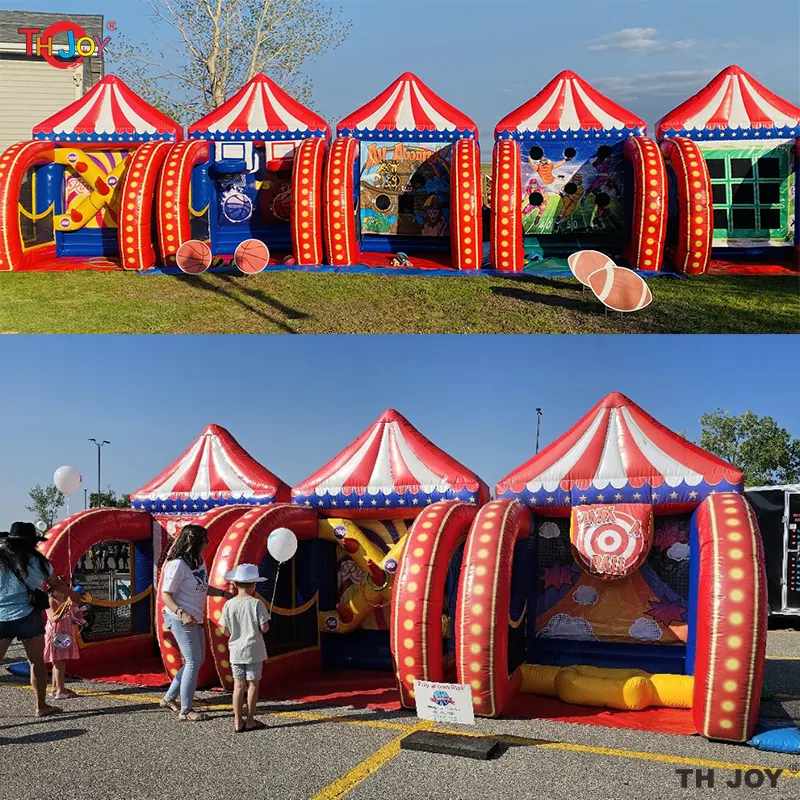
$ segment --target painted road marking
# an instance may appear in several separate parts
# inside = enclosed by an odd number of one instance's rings
[[[264,715],[293,718],[314,721],[363,726],[402,731],[402,735],[398,736],[378,751],[322,791],[327,791],[352,774],[360,774],[363,764],[371,764],[374,757],[386,749],[381,765],[386,763],[399,753],[399,742],[406,735],[423,727],[439,732],[495,739],[508,744],[626,759],[734,770],[749,770],[782,769],[773,765],[762,765],[708,760],[661,753],[654,753],[598,746],[545,741],[533,738],[476,733],[460,730],[441,728],[432,723],[427,727],[428,723],[395,723],[378,720],[353,719],[343,716],[332,716],[306,712],[268,710],[260,713]],[[125,700],[137,703],[145,702],[158,705],[160,698],[150,696],[119,694],[86,690],[75,690],[81,696]],[[230,704],[201,703],[205,710],[231,711]],[[0,684],[0,688],[30,690],[30,686],[7,684]],[[792,773],[783,768],[782,778],[800,779],[800,772]],[[319,794],[315,800],[327,800],[343,796],[343,794]],[[358,782],[352,784],[352,788],[377,770],[373,768],[366,771]],[[397,746],[397,752],[390,756],[390,747],[395,742]]]
[[[402,734],[396,737],[347,772],[315,794],[309,800],[338,800],[346,795],[399,754],[402,740],[415,731],[435,727],[426,721],[421,721]]]

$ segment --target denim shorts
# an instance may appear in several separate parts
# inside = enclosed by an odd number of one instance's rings
[[[39,611],[33,611],[25,617],[16,620],[8,621],[0,621],[0,640],[15,639],[22,641],[31,640],[43,635],[45,631],[45,625],[43,612]]]
[[[257,681],[261,679],[262,674],[263,662],[256,662],[249,664],[231,664],[232,672],[234,680],[238,680]]]

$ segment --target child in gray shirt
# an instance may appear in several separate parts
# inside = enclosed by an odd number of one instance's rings
[[[265,581],[259,575],[257,565],[239,564],[235,571],[226,575],[226,579],[234,583],[237,591],[235,596],[226,602],[219,623],[224,633],[229,635],[229,656],[234,680],[233,703],[235,731],[240,732],[263,729],[267,726],[255,718],[259,684],[262,673],[263,662],[268,657],[263,635],[269,630],[270,615],[262,601],[254,596],[256,584]],[[245,692],[247,700],[247,718],[242,720]]]

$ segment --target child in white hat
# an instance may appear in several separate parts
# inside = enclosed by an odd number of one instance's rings
[[[219,623],[223,631],[229,635],[229,656],[234,680],[233,703],[235,729],[237,733],[265,728],[265,724],[255,718],[259,683],[262,673],[263,661],[268,657],[263,635],[269,630],[270,615],[262,601],[254,596],[256,584],[267,580],[259,576],[258,566],[251,564],[240,564],[233,572],[226,574],[225,579],[234,583],[237,590],[236,595],[225,603]],[[247,717],[242,720],[245,691],[247,699]]]

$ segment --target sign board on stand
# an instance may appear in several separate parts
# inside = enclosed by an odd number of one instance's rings
[[[461,684],[443,683],[415,680],[414,686],[417,714],[419,718],[436,722],[475,725],[471,687],[467,684]]]

